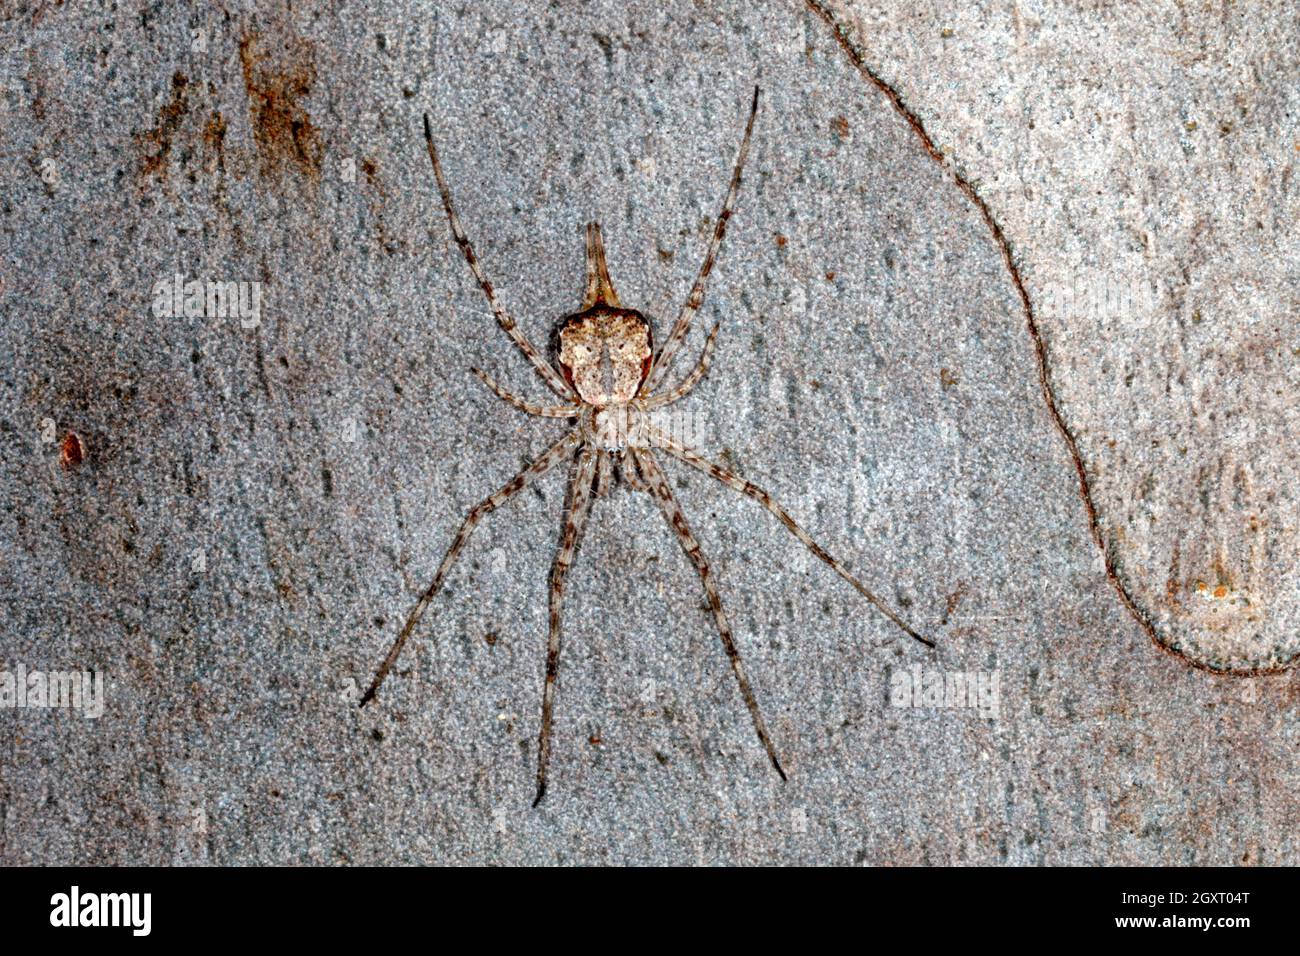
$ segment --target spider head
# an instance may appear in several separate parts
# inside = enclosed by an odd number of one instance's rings
[[[565,320],[559,334],[559,368],[584,402],[599,407],[628,403],[635,397],[649,371],[652,354],[650,328],[644,316],[635,310],[611,307],[601,304],[572,315]]]
[[[623,308],[609,278],[600,226],[593,222],[586,228],[587,286],[581,311],[570,316],[563,322],[559,335],[559,363],[562,372],[584,402],[599,407],[630,402],[636,395],[649,371],[652,356],[650,327],[645,317],[636,310]]]

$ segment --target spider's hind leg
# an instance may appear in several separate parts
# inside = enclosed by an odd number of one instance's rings
[[[787,779],[769,734],[734,640],[711,569],[678,504],[673,496],[666,477],[648,448],[632,452],[643,477],[666,519],[675,533],[683,549],[696,568],[706,593],[726,653],[758,736],[772,764],[783,781]]]
[[[652,444],[678,459],[755,500],[779,519],[786,528],[815,555],[851,585],[901,630],[917,641],[931,648],[935,647],[934,641],[918,633],[893,610],[870,590],[839,561],[831,555],[809,535],[769,493],[755,484],[700,456],[660,429],[652,426],[649,435]]]
[[[612,455],[603,452],[598,455],[594,486],[594,494],[598,497],[607,497],[611,496],[617,484],[617,465],[612,463]]]
[[[597,453],[588,448],[583,451],[573,471],[571,498],[558,550],[552,567],[549,594],[549,636],[538,750],[537,791],[532,806],[537,807],[545,795],[550,754],[554,694],[558,675],[561,631],[561,612],[565,575],[573,560],[589,511],[596,468]]]
[[[615,485],[626,485],[632,492],[644,492],[649,490],[645,485],[640,474],[633,454],[629,450],[618,453],[617,457],[612,456]]]
[[[369,687],[360,699],[359,706],[363,707],[374,698],[433,597],[439,592],[447,575],[473,531],[483,518],[540,477],[570,453],[578,437],[577,431],[568,433],[498,490],[470,510],[456,534],[434,577],[409,614],[405,624],[376,673]]]

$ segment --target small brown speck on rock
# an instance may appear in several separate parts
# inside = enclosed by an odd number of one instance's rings
[[[76,433],[69,431],[62,442],[60,460],[64,470],[74,470],[82,464],[85,458],[85,447],[81,439]]]

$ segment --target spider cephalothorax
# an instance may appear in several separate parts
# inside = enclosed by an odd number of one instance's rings
[[[587,226],[588,283],[582,310],[565,319],[559,334],[558,360],[561,372],[584,403],[600,408],[632,402],[650,370],[653,355],[649,323],[639,311],[622,307],[609,279],[599,224],[592,223]]]
[[[759,738],[779,775],[786,778],[741,660],[713,574],[654,454],[667,454],[758,501],[806,546],[909,635],[932,647],[823,548],[763,489],[696,453],[651,421],[648,412],[686,397],[707,372],[718,328],[715,324],[695,367],[672,388],[660,388],[702,302],[705,285],[724,235],[740,181],[758,105],[757,88],[728,190],[702,265],[689,296],[657,355],[653,352],[649,325],[643,313],[622,307],[609,279],[600,229],[594,222],[587,227],[587,286],[581,311],[564,320],[559,336],[559,372],[541,355],[498,301],[458,220],[433,140],[429,119],[425,115],[425,135],[430,159],[453,234],[502,328],[563,405],[539,405],[519,399],[481,372],[476,373],[502,400],[531,415],[578,423],[500,489],[474,507],[465,518],[430,585],[421,596],[361,700],[363,706],[373,698],[479,520],[566,459],[572,461],[570,502],[552,571],[549,594],[549,629],[538,755],[536,806],[545,793],[550,751],[553,708],[559,669],[563,587],[590,509],[593,492],[612,465],[627,465],[638,476],[636,486],[649,491],[698,573],[724,649]]]

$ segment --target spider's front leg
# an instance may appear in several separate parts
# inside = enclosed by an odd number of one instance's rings
[[[433,137],[430,117],[424,114],[424,136],[435,178],[453,236],[456,241],[499,324],[541,378],[555,394],[565,399],[573,398],[573,389],[540,353],[501,304],[497,297],[493,286],[486,276],[459,219]]]
[[[554,696],[558,673],[561,638],[561,613],[565,575],[573,560],[589,511],[598,458],[605,459],[605,453],[595,451],[588,445],[582,452],[573,471],[570,501],[558,549],[551,572],[549,596],[549,635],[538,754],[537,791],[533,806],[537,806],[545,795],[550,752]]]
[[[472,367],[471,371],[499,398],[521,411],[533,416],[553,418],[575,418],[581,414],[583,406],[579,404],[574,404],[559,406],[543,406],[524,401],[505,389],[483,371]]]
[[[670,367],[677,351],[685,339],[693,320],[703,301],[706,282],[713,267],[730,219],[748,152],[759,103],[759,89],[755,86],[751,108],[729,186],[701,267],[688,298],[653,364],[645,386],[646,393],[652,392],[659,386]]]
[[[643,407],[648,410],[659,408],[674,403],[689,394],[705,375],[709,368],[720,324],[716,323],[708,336],[696,366],[679,385],[668,391],[652,395],[643,402]]]

